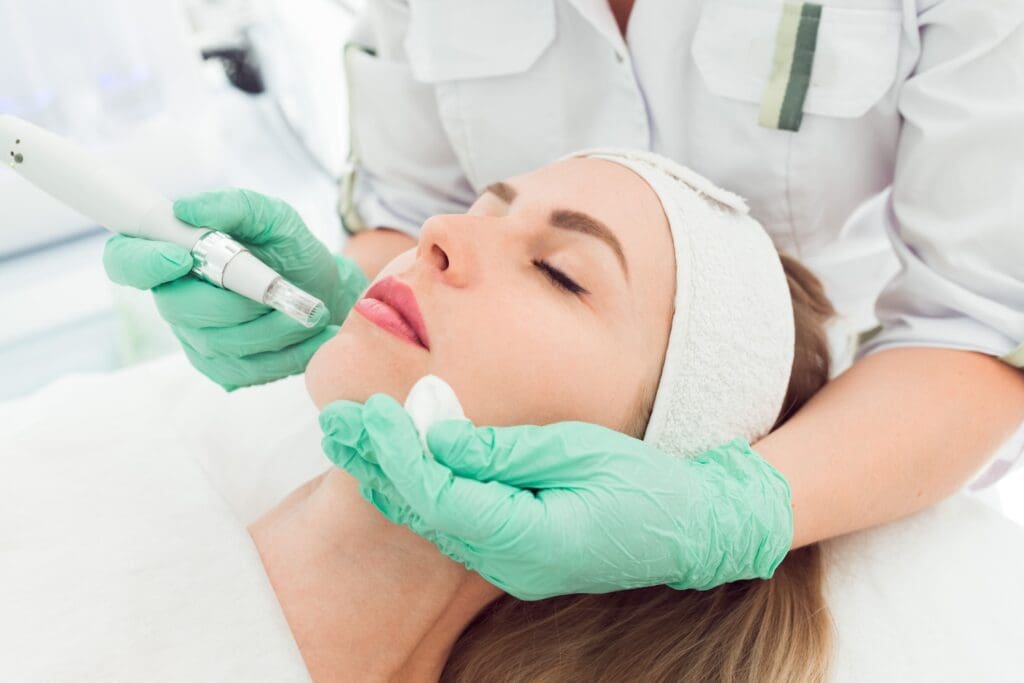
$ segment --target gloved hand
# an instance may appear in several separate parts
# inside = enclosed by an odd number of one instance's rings
[[[175,215],[186,223],[222,231],[241,241],[259,258],[293,284],[322,300],[328,309],[309,329],[274,309],[189,275],[193,262],[189,251],[175,244],[117,235],[107,241],[103,261],[109,278],[116,283],[152,290],[159,312],[167,320],[194,367],[227,390],[267,382],[303,371],[316,349],[334,334],[368,283],[356,262],[330,253],[324,244],[311,233],[294,209],[285,202],[247,190],[231,189],[200,194],[174,202]]]
[[[571,422],[540,427],[476,428],[467,421],[441,421],[428,431],[426,453],[409,415],[390,397],[378,394],[363,405],[342,400],[326,406],[320,417],[323,450],[334,463],[360,479],[362,493],[392,521],[406,525],[436,544],[441,551],[512,595],[527,600],[573,593],[598,593],[666,583],[677,589],[707,589],[736,579],[770,578],[792,544],[792,514],[788,482],[740,438],[691,460],[667,456],[636,439],[596,425]]]

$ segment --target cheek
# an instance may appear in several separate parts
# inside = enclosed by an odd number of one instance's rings
[[[507,301],[501,306],[491,306],[475,325],[463,328],[458,357],[447,358],[437,373],[453,386],[469,418],[477,423],[499,426],[513,424],[543,424],[573,420],[586,421],[614,428],[624,422],[640,383],[640,373],[635,371],[632,354],[623,348],[592,314],[575,312],[556,301],[550,303],[533,296],[531,300]]]
[[[407,270],[415,261],[417,248],[413,247],[401,253],[386,264],[372,281],[376,282],[388,276],[400,273]]]

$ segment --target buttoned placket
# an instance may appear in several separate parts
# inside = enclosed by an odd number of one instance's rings
[[[617,78],[624,79],[633,95],[630,99],[631,116],[637,135],[638,145],[650,151],[651,139],[650,123],[646,102],[633,66],[628,45],[622,35],[606,0],[567,0],[593,28],[606,39],[613,52],[616,64],[621,68]]]

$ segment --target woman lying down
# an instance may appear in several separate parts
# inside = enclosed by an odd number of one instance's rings
[[[829,361],[823,326],[833,312],[817,280],[802,266],[775,251],[769,238],[739,199],[671,161],[649,154],[597,150],[491,186],[464,215],[435,216],[424,224],[419,245],[389,263],[333,339],[321,347],[306,369],[307,389],[319,408],[339,399],[364,402],[381,393],[402,401],[419,378],[433,373],[451,384],[470,421],[486,425],[539,424],[575,420],[611,427],[685,458],[738,435],[753,441],[793,414],[827,380]],[[768,581],[741,581],[703,592],[663,587],[526,602],[513,599],[408,529],[390,522],[362,497],[357,481],[338,467],[300,487],[248,528],[313,680],[594,681],[822,680],[830,660],[831,622],[823,600],[821,559],[814,545],[790,553]],[[323,447],[342,466],[355,439],[388,439],[388,434],[352,433],[342,424],[328,428]],[[759,465],[736,447],[735,476]],[[410,325],[378,303],[382,299],[401,309]]]

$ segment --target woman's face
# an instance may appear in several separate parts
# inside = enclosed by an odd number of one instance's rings
[[[641,178],[619,164],[597,159],[580,158],[563,161],[491,186],[464,215],[438,215],[424,222],[418,246],[390,261],[374,283],[392,277],[411,288],[425,327],[426,346],[387,330],[389,310],[368,299],[357,305],[335,337],[320,347],[306,369],[307,389],[319,408],[338,398],[364,402],[372,393],[385,392],[402,402],[414,383],[425,374],[438,375],[453,387],[469,418],[478,424],[505,425],[581,420],[619,429],[634,415],[642,390],[657,385],[667,343],[675,284],[673,249],[668,224],[656,195]]]

